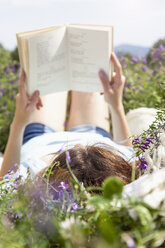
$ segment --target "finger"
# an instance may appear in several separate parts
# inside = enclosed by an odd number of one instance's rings
[[[29,100],[29,103],[27,107],[27,110],[32,110],[36,105],[39,99],[39,91],[35,91]]]
[[[38,102],[39,96],[39,91],[35,91],[29,100],[31,102],[28,104],[32,105],[36,104]]]
[[[39,96],[39,91],[37,89],[33,94],[30,99],[32,103],[33,102],[36,101],[37,98],[38,100]]]
[[[25,73],[23,69],[22,70],[20,80],[20,81],[24,81],[25,75]]]
[[[39,103],[40,107],[43,107],[43,105],[41,97],[39,97]]]
[[[118,76],[122,76],[122,67],[118,59],[114,53],[112,51],[111,55],[111,59],[114,64],[114,65],[116,72],[116,73]]]
[[[37,110],[40,110],[41,107],[43,107],[43,105],[40,97],[36,105]]]
[[[43,104],[41,99],[40,96],[36,105],[37,110],[39,110],[42,106],[43,108]]]
[[[107,92],[109,90],[110,86],[108,77],[106,73],[102,70],[99,71],[99,76],[103,86],[104,90],[104,92]]]

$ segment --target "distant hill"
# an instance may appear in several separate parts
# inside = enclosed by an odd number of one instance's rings
[[[148,53],[150,49],[149,47],[138,46],[126,44],[122,44],[120,45],[115,47],[115,53],[120,52],[125,53],[123,54],[128,53],[129,53],[133,55],[134,56],[141,57],[145,57]]]

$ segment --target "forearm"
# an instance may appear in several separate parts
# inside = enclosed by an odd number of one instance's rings
[[[121,103],[120,106],[116,107],[117,108],[110,107],[111,117],[112,122],[113,138],[115,142],[123,144],[123,145],[132,146],[131,138],[130,140],[129,138],[131,135],[130,131],[126,118],[123,105]]]
[[[9,136],[5,151],[4,156],[3,162],[0,171],[0,178],[1,180],[6,173],[12,168],[14,164],[19,164],[20,162],[20,154],[23,137],[24,130],[24,126],[19,126],[16,122],[12,121],[14,122],[11,124]]]

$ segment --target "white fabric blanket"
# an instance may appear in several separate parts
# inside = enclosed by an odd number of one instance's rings
[[[141,107],[143,108],[139,108],[132,110],[131,110],[126,114],[126,118],[128,122],[130,129],[132,135],[140,135],[145,129],[146,131],[155,119],[156,114],[157,110],[153,108],[147,108]]]
[[[153,207],[157,207],[159,206],[161,202],[165,200],[165,168],[163,168],[149,175],[147,175],[141,176],[141,177],[130,184],[124,187],[123,196],[126,197],[132,196],[135,197],[142,199],[147,203]]]

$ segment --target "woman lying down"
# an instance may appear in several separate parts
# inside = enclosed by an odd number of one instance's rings
[[[39,91],[35,91],[31,97],[26,94],[25,87],[25,79],[26,75],[23,71],[19,83],[19,92],[16,98],[16,108],[14,117],[10,128],[10,132],[0,172],[1,180],[13,166],[15,164],[20,165],[20,173],[23,177],[27,177],[27,168],[29,168],[32,175],[40,174],[44,174],[45,169],[51,165],[52,173],[50,177],[50,183],[56,186],[62,182],[68,183],[70,179],[70,173],[66,161],[66,156],[72,171],[79,181],[88,186],[101,186],[103,182],[107,177],[112,176],[116,177],[126,184],[130,184],[132,170],[130,162],[134,154],[129,137],[131,136],[125,115],[122,100],[123,91],[125,80],[123,75],[121,66],[116,56],[112,52],[111,59],[115,67],[115,72],[110,83],[106,73],[102,70],[99,71],[100,82],[104,90],[104,94],[96,93],[88,93],[71,91],[71,106],[67,131],[64,131],[65,126],[68,92],[62,92],[40,97]],[[110,111],[113,130],[113,139],[110,133],[109,116],[109,109]]]

